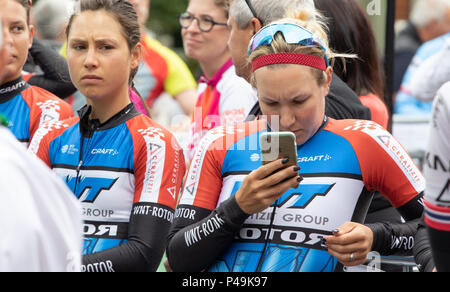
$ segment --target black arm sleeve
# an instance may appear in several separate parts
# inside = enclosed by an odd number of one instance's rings
[[[398,223],[381,222],[369,224],[366,225],[373,231],[373,239],[372,250],[379,252],[382,256],[394,255],[412,255],[413,250],[415,243],[415,238],[423,212],[423,206],[421,203],[422,193],[401,207],[397,209],[407,222],[398,224]]]
[[[128,238],[127,242],[119,246],[96,253],[83,256],[83,262],[82,271],[97,271],[97,267],[101,265],[108,267],[108,271],[121,272],[136,272],[140,271],[147,272],[155,272],[160,264],[166,244],[166,238],[171,224],[167,218],[173,218],[174,211],[170,208],[159,204],[143,203],[136,203],[133,207],[129,225]],[[162,218],[152,214],[165,214]]]
[[[432,251],[432,256],[434,260],[435,265],[438,272],[450,272],[450,232],[438,230],[427,226],[427,233],[429,237],[429,241]]]
[[[326,97],[325,110],[325,114],[330,117],[336,119],[354,119],[371,120],[371,114],[369,109],[362,104],[359,98],[354,91],[347,86],[336,74],[333,74],[333,78],[330,87],[329,93]]]
[[[217,260],[219,256],[223,254],[232,242],[236,233],[240,230],[244,222],[249,216],[241,210],[234,196],[221,204],[218,208],[212,211],[192,206],[180,205],[177,209],[177,215],[169,235],[169,244],[166,252],[170,267],[176,272],[198,272],[207,268]]]
[[[33,75],[28,82],[29,84],[37,86],[50,92],[61,98],[66,98],[76,92],[76,89],[71,81],[68,66],[66,60],[50,47],[44,44],[34,37],[32,48],[29,51],[35,64],[39,66],[44,73],[43,75]]]
[[[422,217],[418,224],[418,229],[415,238],[415,245],[413,250],[415,261],[418,265],[421,272],[432,272],[435,266],[431,249],[428,235],[425,222],[424,221],[424,217]]]

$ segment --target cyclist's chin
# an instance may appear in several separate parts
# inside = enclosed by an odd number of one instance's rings
[[[2,80],[0,80],[1,83],[3,84],[14,80],[20,77],[22,72],[21,69],[22,68],[14,63],[9,63],[11,64],[8,64],[1,69]]]

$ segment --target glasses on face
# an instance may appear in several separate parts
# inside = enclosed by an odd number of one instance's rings
[[[287,23],[289,24],[277,24],[269,25],[263,28],[256,34],[253,37],[250,41],[248,49],[248,56],[259,47],[263,45],[270,45],[274,38],[277,33],[281,33],[288,44],[296,44],[303,45],[309,47],[317,47],[326,53],[326,50],[323,46],[314,36],[311,32],[298,25]],[[324,57],[328,68],[329,65],[329,61],[326,55]]]
[[[214,25],[227,26],[227,23],[222,23],[214,21],[211,17],[207,16],[202,16],[198,18],[189,13],[185,12],[179,16],[179,22],[182,28],[187,29],[192,24],[194,20],[196,20],[199,28],[202,32],[209,32],[213,29]]]

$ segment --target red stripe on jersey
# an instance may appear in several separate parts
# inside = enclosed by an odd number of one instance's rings
[[[185,171],[185,163],[182,149],[172,134],[153,121],[145,115],[140,115],[126,122],[133,139],[133,146],[135,178],[135,190],[134,203],[141,202],[149,202],[161,204],[175,209],[177,199]]]
[[[73,117],[73,111],[70,105],[53,94],[41,88],[35,86],[31,86],[31,87],[25,90],[21,93],[24,100],[26,102],[30,109],[29,125],[30,139],[31,140],[38,129],[42,121],[55,120],[64,120]],[[47,117],[46,111],[50,112]]]
[[[43,123],[41,127],[37,130],[33,139],[30,143],[29,150],[38,156],[47,166],[51,168],[51,163],[49,155],[49,149],[51,142],[60,136],[69,128],[80,121],[78,117],[73,117],[63,121],[51,121]]]
[[[363,180],[366,187],[369,191],[377,190],[391,202],[393,206],[397,208],[402,206],[415,197],[424,190],[425,181],[423,176],[408,154],[392,135],[386,131],[379,125],[371,121],[343,120],[338,121],[330,119],[329,123],[325,129],[338,135],[345,138],[352,145],[360,164]]]
[[[238,141],[253,134],[266,129],[266,120],[261,120],[227,127],[218,127],[208,132],[208,133],[198,146],[192,160],[183,193],[183,199],[191,201],[193,196],[192,205],[210,210],[214,210],[217,206],[222,187],[222,180],[221,169],[227,153],[230,148]]]

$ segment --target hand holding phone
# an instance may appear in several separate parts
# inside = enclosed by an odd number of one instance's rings
[[[300,169],[297,165],[297,157],[296,138],[294,134],[289,132],[272,132],[270,133],[263,133],[260,138],[261,156],[263,166],[251,172],[245,179],[240,189],[236,192],[235,197],[238,204],[243,211],[248,214],[252,214],[260,212],[268,208],[275,201],[291,188],[297,188],[303,178],[298,174]]]

